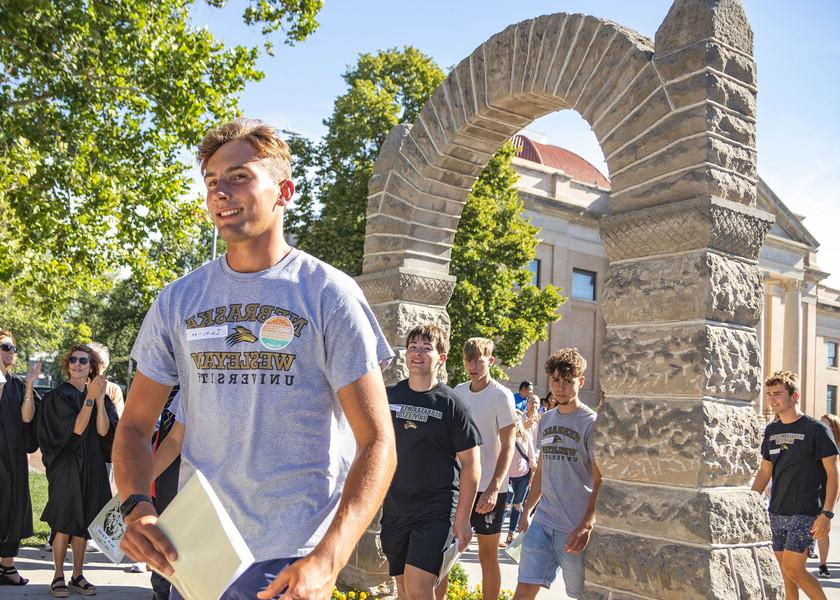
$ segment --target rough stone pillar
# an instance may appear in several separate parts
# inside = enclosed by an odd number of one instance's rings
[[[758,464],[762,426],[752,404],[761,392],[761,351],[756,330],[763,304],[763,281],[757,265],[758,254],[773,217],[755,208],[755,68],[752,58],[752,35],[739,2],[723,0],[677,0],[656,35],[653,64],[666,86],[663,100],[673,107],[669,127],[650,127],[628,143],[638,163],[613,179],[612,215],[602,220],[601,234],[610,262],[603,295],[607,333],[602,356],[601,384],[606,397],[599,415],[596,436],[597,459],[604,477],[597,512],[597,524],[587,558],[587,598],[600,600],[659,599],[780,599],[784,596],[780,574],[771,549],[768,516],[760,497],[746,488]]]

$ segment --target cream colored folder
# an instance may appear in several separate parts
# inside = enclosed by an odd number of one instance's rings
[[[174,546],[179,558],[172,563],[174,574],[168,578],[186,600],[218,600],[229,586],[255,562],[253,555],[204,475],[199,471],[195,471],[194,475],[182,488],[160,517],[157,524]]]

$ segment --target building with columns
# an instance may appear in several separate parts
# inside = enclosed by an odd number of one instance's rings
[[[544,396],[548,390],[543,364],[552,350],[568,346],[578,347],[589,363],[586,382],[580,397],[590,405],[597,405],[600,396],[599,358],[606,327],[599,302],[608,262],[599,233],[599,219],[609,211],[610,182],[598,169],[581,157],[563,148],[538,142],[520,133],[513,139],[519,149],[512,163],[519,175],[518,189],[525,206],[525,216],[540,229],[536,260],[530,264],[535,285],[556,285],[567,300],[560,310],[562,318],[550,325],[547,340],[535,343],[527,352],[521,364],[506,370],[510,378],[507,384],[514,390],[522,380],[533,380],[539,395]],[[760,253],[759,267],[764,277],[764,312],[758,328],[765,374],[780,369],[788,369],[801,373],[802,407],[807,414],[818,417],[828,411],[839,415],[838,394],[840,387],[840,291],[820,284],[830,275],[816,264],[819,243],[803,224],[804,217],[791,212],[763,180],[759,178],[757,207],[775,215],[776,220]],[[768,416],[762,398],[756,408]]]

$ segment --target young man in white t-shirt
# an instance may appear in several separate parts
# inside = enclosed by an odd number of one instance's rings
[[[483,599],[497,600],[501,585],[501,576],[498,558],[498,550],[508,492],[508,474],[514,450],[516,416],[513,394],[490,376],[490,367],[496,362],[493,356],[494,344],[490,339],[476,337],[468,339],[463,349],[464,365],[471,380],[457,386],[455,390],[469,407],[480,432],[483,442],[480,448],[481,462],[481,477],[471,523],[477,534],[480,561],[482,569],[482,585]]]

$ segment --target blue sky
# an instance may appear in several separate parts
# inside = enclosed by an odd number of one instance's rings
[[[325,132],[321,121],[330,115],[335,98],[346,90],[341,75],[361,53],[408,45],[415,46],[446,68],[453,66],[493,34],[518,21],[553,12],[585,13],[613,20],[652,38],[671,5],[671,0],[614,1],[610,0],[521,0],[517,2],[489,0],[426,0],[420,3],[397,0],[326,0],[318,31],[305,42],[292,48],[277,43],[275,57],[264,57],[258,66],[267,74],[263,81],[249,85],[240,102],[244,113],[317,139]],[[822,244],[818,257],[821,268],[834,274],[827,283],[840,288],[840,117],[836,109],[840,104],[840,38],[835,34],[840,21],[840,3],[835,0],[743,0],[755,37],[755,55],[758,66],[758,148],[759,173],[792,211],[806,216],[805,224]],[[545,136],[547,142],[574,150],[606,172],[601,151],[587,124],[570,110],[542,118],[529,128]],[[240,24],[241,2],[234,0],[221,11],[199,3],[193,11],[194,24],[204,26],[227,43],[253,44],[260,34]]]

